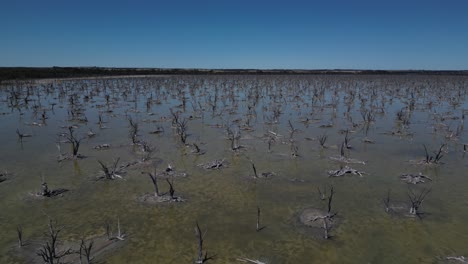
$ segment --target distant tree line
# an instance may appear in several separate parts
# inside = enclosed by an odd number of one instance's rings
[[[175,69],[153,68],[116,68],[94,67],[0,67],[0,81],[51,78],[95,77],[104,76],[142,75],[165,75],[182,74],[189,75],[212,74],[257,74],[261,75],[278,74],[370,74],[374,75],[379,74],[418,74],[441,75],[468,75],[468,71],[433,71],[415,70],[397,71],[375,70],[284,70],[269,70],[247,69]]]

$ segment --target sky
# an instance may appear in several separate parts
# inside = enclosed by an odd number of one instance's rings
[[[152,67],[161,68],[178,68],[305,69],[371,69],[396,70],[400,69],[441,70],[468,70],[468,0],[416,0],[370,1],[358,0],[336,1],[300,1],[210,0],[134,1],[42,0],[14,1],[0,0],[0,67],[21,66],[45,67],[52,66]]]

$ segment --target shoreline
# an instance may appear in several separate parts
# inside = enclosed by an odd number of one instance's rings
[[[293,70],[285,69],[269,69],[265,70],[255,69],[174,69],[152,68],[118,68],[96,67],[0,67],[0,84],[6,81],[25,80],[51,79],[100,78],[131,77],[146,77],[182,75],[358,75],[430,75],[453,76],[468,76],[468,70],[439,70],[435,71],[427,70],[364,70],[342,69],[327,69],[309,70],[297,69]]]

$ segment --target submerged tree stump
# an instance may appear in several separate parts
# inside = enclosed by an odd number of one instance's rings
[[[155,193],[145,193],[145,194],[139,197],[137,197],[137,201],[144,203],[153,204],[163,203],[180,202],[185,202],[186,200],[181,197],[176,196],[172,196],[168,194],[164,194],[157,196],[153,194]]]
[[[336,213],[334,214],[329,213],[325,210],[314,208],[307,208],[300,212],[298,217],[299,227],[301,229],[306,233],[311,233],[315,237],[325,239],[329,239],[330,237],[329,232],[337,227],[340,223],[340,219],[336,217]]]
[[[350,167],[346,166],[344,167],[343,167],[338,170],[332,170],[328,171],[329,178],[330,177],[339,177],[348,174],[358,175],[362,177],[365,173],[354,169]]]
[[[424,183],[427,181],[432,181],[432,179],[430,177],[426,176],[421,173],[417,174],[404,174],[400,175],[400,179],[405,182],[409,184],[415,184]]]
[[[217,169],[221,169],[227,167],[227,163],[224,158],[221,160],[217,159],[206,163],[198,164],[198,166],[208,170]]]

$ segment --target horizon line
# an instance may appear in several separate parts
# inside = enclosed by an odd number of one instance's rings
[[[378,68],[380,69],[348,68],[206,68],[184,67],[144,67],[112,66],[0,66],[1,69],[11,69],[18,68],[41,69],[66,68],[97,69],[127,69],[160,70],[179,70],[206,71],[370,71],[385,71],[392,72],[411,71],[446,72],[461,72],[468,71],[468,69],[423,69],[413,69],[409,68],[405,69],[386,69]]]

